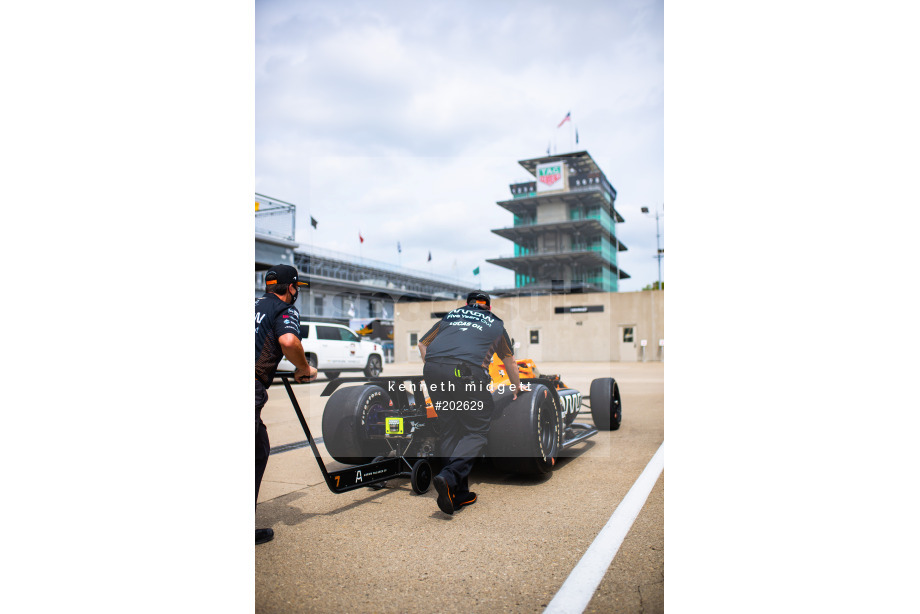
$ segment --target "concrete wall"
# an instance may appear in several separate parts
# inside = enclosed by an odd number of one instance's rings
[[[568,207],[566,203],[561,201],[547,203],[540,203],[536,209],[536,221],[540,224],[555,222],[568,221]]]
[[[531,358],[537,361],[663,361],[663,348],[659,349],[659,341],[664,339],[664,291],[645,291],[644,292],[600,293],[501,298],[493,300],[492,311],[504,321],[509,333],[520,346],[515,352],[517,358]],[[461,305],[461,301],[437,301],[439,302],[397,303],[394,325],[394,347],[396,361],[420,362],[417,347],[410,346],[411,334],[421,338],[438,320],[430,315],[434,312],[447,312]],[[582,307],[601,305],[603,312],[555,314],[556,307]],[[633,327],[633,343],[622,342],[623,326]],[[538,343],[530,343],[532,330],[537,332]],[[643,355],[641,343],[643,339],[647,344]]]

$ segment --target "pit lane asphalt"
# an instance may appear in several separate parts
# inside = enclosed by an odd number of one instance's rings
[[[275,540],[255,547],[255,599],[257,612],[541,612],[548,604],[664,440],[664,367],[662,363],[540,363],[541,373],[560,374],[564,382],[588,395],[591,379],[612,376],[619,382],[624,418],[620,430],[601,433],[571,449],[547,478],[508,476],[478,465],[469,478],[471,489],[479,494],[477,503],[449,517],[438,510],[433,487],[424,495],[414,495],[407,479],[392,480],[384,490],[361,489],[336,496],[327,489],[309,446],[271,455],[263,481],[256,513],[256,526],[275,529]],[[585,612],[664,612],[664,477],[662,473]],[[273,449],[306,439],[282,384],[273,384],[263,414]],[[293,386],[314,438],[321,436],[323,374],[319,383]],[[385,364],[384,375],[420,375],[421,364]],[[322,444],[318,446],[329,469],[344,467],[331,460]],[[584,407],[577,421],[592,423],[590,411]]]

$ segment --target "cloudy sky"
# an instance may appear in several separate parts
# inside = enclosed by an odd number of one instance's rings
[[[494,203],[509,198],[508,184],[529,177],[516,161],[545,155],[548,146],[556,153],[585,149],[594,157],[619,193],[616,206],[625,219],[617,233],[630,250],[620,254],[620,267],[633,277],[621,282],[621,290],[638,290],[657,279],[655,220],[639,210],[663,206],[663,8],[661,0],[592,3],[526,2],[308,2],[257,0],[255,16],[255,158],[256,192],[298,205],[296,239],[306,247],[312,245],[493,288],[514,286],[512,271],[486,263],[486,259],[513,253],[513,243],[489,231],[514,224],[510,213]],[[319,223],[316,231],[309,224],[311,214]],[[572,120],[557,128],[568,111]],[[479,266],[481,281],[471,274]]]

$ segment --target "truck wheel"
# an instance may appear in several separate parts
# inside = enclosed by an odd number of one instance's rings
[[[621,406],[620,395],[617,384],[613,378],[600,378],[592,381],[590,388],[590,406],[593,419],[595,424],[599,430],[618,430],[621,422]]]
[[[330,380],[332,380],[338,378],[341,373],[340,371],[323,371],[323,374]]]
[[[382,417],[378,417],[379,413],[389,408],[390,399],[386,392],[378,386],[370,386],[353,386],[336,390],[328,399],[322,416],[322,431],[326,448],[330,456],[337,461],[346,464],[364,464],[370,462],[376,456],[386,455],[387,449],[385,440],[368,439],[368,423],[383,422]]]
[[[368,360],[364,373],[366,377],[378,377],[382,371],[382,366],[380,357],[376,355],[370,355]]]
[[[486,454],[492,459],[493,466],[500,471],[519,474],[540,475],[552,471],[560,446],[560,412],[550,391],[543,384],[532,384],[532,391],[521,394],[492,420]]]

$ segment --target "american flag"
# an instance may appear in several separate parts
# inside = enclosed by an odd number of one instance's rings
[[[557,127],[557,128],[562,126],[565,122],[570,120],[570,112],[567,112],[566,116],[564,118]]]

